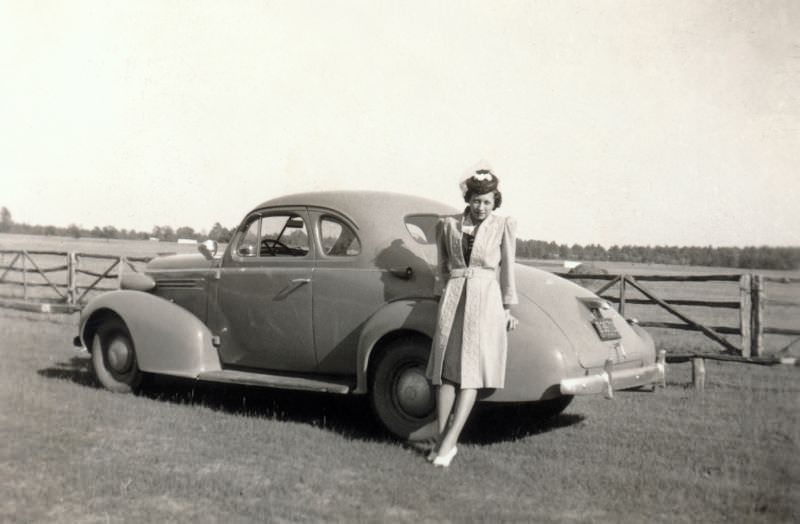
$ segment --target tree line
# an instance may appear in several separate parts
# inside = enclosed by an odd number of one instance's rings
[[[789,270],[800,269],[800,247],[776,247],[764,246],[732,247],[692,246],[654,246],[614,245],[609,248],[597,244],[581,245],[558,244],[552,241],[517,239],[517,257],[524,258],[588,261],[606,261],[728,267],[752,269],[770,269]],[[216,221],[208,231],[196,231],[191,227],[185,226],[174,229],[170,226],[154,226],[150,232],[115,228],[114,226],[95,227],[88,229],[74,224],[64,227],[33,225],[14,222],[10,212],[5,206],[0,211],[0,232],[41,235],[66,236],[77,238],[131,239],[142,240],[153,238],[164,241],[175,241],[179,238],[202,240],[210,239],[228,243],[237,226],[228,229]]]
[[[211,239],[221,242],[228,242],[237,226],[226,228],[217,222],[207,231],[203,229],[198,231],[191,227],[185,226],[174,228],[168,225],[154,226],[151,231],[140,231],[133,229],[119,229],[110,225],[100,227],[96,226],[90,229],[73,224],[63,227],[48,225],[32,225],[14,221],[10,212],[6,207],[1,207],[0,212],[0,232],[10,233],[81,238],[123,239],[134,240],[140,240],[157,239],[161,241],[175,241],[179,239],[187,239],[202,240]]]
[[[551,259],[585,261],[605,261],[727,267],[754,269],[767,269],[790,270],[800,269],[800,247],[793,247],[750,246],[746,247],[682,246],[656,246],[614,245],[609,248],[596,244],[591,244],[584,246],[577,244],[570,245],[536,240],[517,240],[517,256],[521,258]]]

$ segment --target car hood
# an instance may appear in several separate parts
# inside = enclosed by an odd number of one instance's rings
[[[199,254],[187,254],[173,255],[155,258],[148,263],[146,267],[147,272],[171,270],[184,270],[207,269],[213,266],[214,262],[205,258],[204,255]]]

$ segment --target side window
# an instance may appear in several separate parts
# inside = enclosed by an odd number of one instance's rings
[[[261,257],[284,256],[304,256],[308,254],[309,248],[308,234],[304,220],[298,215],[290,213],[276,215],[271,215],[258,218],[249,224],[246,232],[237,246],[237,253],[241,256],[257,256]]]
[[[352,228],[338,219],[328,216],[324,216],[319,220],[320,236],[323,252],[326,256],[353,256],[358,255],[361,251],[360,243]]]
[[[412,238],[417,242],[423,244],[434,244],[436,241],[436,227],[440,217],[437,215],[409,215],[405,217],[405,224],[408,231]]]

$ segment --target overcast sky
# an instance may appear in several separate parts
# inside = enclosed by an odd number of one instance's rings
[[[800,1],[556,1],[504,2],[179,1],[73,2],[0,2],[0,204],[10,209],[16,221],[41,224],[124,227],[150,231],[155,224],[209,229],[215,220],[232,227],[256,203],[286,193],[326,189],[374,189],[423,195],[461,207],[458,179],[469,165],[486,158],[500,178],[505,201],[501,213],[517,217],[520,237],[569,243],[713,245],[800,245]]]

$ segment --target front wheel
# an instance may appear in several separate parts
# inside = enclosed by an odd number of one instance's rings
[[[405,337],[394,341],[382,349],[374,366],[370,386],[372,406],[380,422],[396,437],[406,440],[424,439],[430,436],[423,430],[435,420],[435,397],[433,388],[424,374],[430,349],[430,343],[422,337]]]
[[[97,330],[92,343],[92,361],[95,374],[103,386],[112,391],[119,393],[131,393],[138,389],[142,380],[142,374],[138,367],[133,342],[126,325],[119,318],[113,318],[103,323]]]

